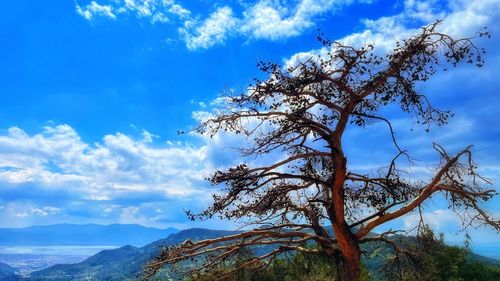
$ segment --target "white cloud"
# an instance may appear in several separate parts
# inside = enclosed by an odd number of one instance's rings
[[[283,1],[265,0],[260,0],[250,4],[239,2],[239,7],[220,6],[205,17],[199,13],[195,15],[189,10],[172,0],[118,0],[114,1],[108,0],[100,0],[107,4],[101,5],[93,1],[83,9],[80,5],[76,6],[77,13],[88,20],[92,20],[98,16],[107,16],[114,19],[121,14],[134,14],[139,18],[148,18],[153,23],[167,23],[179,26],[178,30],[189,49],[204,49],[223,44],[229,38],[238,36],[253,39],[278,40],[298,36],[315,25],[324,15],[335,12],[343,6],[353,4],[355,0],[303,0],[297,1],[287,0]],[[96,11],[93,7],[105,7],[106,13]],[[166,16],[173,15],[178,18],[173,22]],[[356,2],[368,4],[373,1],[359,0]],[[234,10],[241,10],[241,14],[235,15]]]
[[[30,209],[30,213],[39,216],[46,216],[56,214],[60,212],[60,209],[55,207],[51,207],[35,208],[31,207]]]
[[[149,143],[153,142],[154,137],[155,138],[157,138],[160,136],[151,133],[143,129],[142,133],[141,133],[143,137],[144,142]]]
[[[375,19],[363,19],[362,22],[364,29],[358,32],[355,32],[337,40],[347,45],[360,47],[369,44],[373,44],[378,52],[384,53],[393,49],[397,40],[405,39],[417,32],[420,26],[426,25],[438,19],[443,20],[438,30],[453,36],[471,36],[484,27],[487,26],[495,30],[498,26],[494,24],[500,19],[500,1],[496,0],[475,0],[471,1],[459,0],[450,0],[445,5],[435,0],[405,0],[402,12],[391,16],[386,16]],[[285,60],[285,66],[290,66],[299,61],[327,53],[327,48],[322,48],[317,50],[312,50],[296,54]]]
[[[498,30],[498,21],[500,17],[500,1],[496,0],[477,0],[473,1],[459,0],[451,1],[453,12],[446,17],[442,27],[442,31],[455,35],[468,35],[473,34],[487,25],[491,30]]]
[[[373,1],[308,0],[290,1],[259,0],[251,4],[240,3],[241,15],[236,15],[233,8],[228,6],[219,7],[204,18],[199,14],[195,15],[189,10],[172,0],[102,0],[107,4],[99,4],[95,0],[84,6],[76,5],[76,12],[87,20],[92,20],[99,16],[115,19],[122,14],[132,14],[139,18],[147,18],[153,23],[169,23],[179,26],[179,31],[189,49],[208,48],[222,44],[229,38],[238,36],[253,39],[279,40],[301,35],[316,24],[321,18],[329,13],[334,13],[344,6],[359,3],[369,4]],[[349,45],[363,45],[368,42],[376,44],[380,48],[391,49],[394,45],[395,39],[405,38],[416,31],[416,26],[426,24],[437,19],[446,19],[441,28],[445,32],[454,35],[470,34],[491,23],[500,8],[499,0],[476,0],[472,1],[458,0],[452,0],[445,2],[434,0],[404,0],[402,12],[398,14],[374,19],[363,19],[364,30],[346,36],[340,40]],[[177,21],[170,21],[169,15],[176,17]]]
[[[244,17],[241,32],[250,34],[255,38],[261,38],[273,40],[292,37],[300,35],[304,30],[313,26],[317,16],[333,11],[342,2],[333,0],[321,0],[317,1],[311,0],[302,0],[294,7],[288,7],[276,1],[262,0],[244,11]],[[345,4],[352,1],[344,1]]]
[[[184,27],[180,29],[180,33],[184,35],[185,37],[186,46],[190,49],[204,48],[205,49],[224,42],[229,34],[235,31],[238,21],[233,15],[232,9],[226,6],[218,9],[199,25],[196,21],[186,21]]]
[[[137,138],[120,133],[105,135],[100,142],[90,143],[83,141],[77,131],[68,125],[59,125],[51,124],[37,133],[31,134],[18,127],[13,127],[0,131],[0,206],[0,227],[20,227],[35,224],[49,224],[67,222],[76,220],[80,223],[138,223],[145,225],[158,227],[173,226],[188,226],[186,217],[182,210],[190,209],[196,212],[204,210],[211,202],[211,195],[218,190],[213,189],[206,180],[217,168],[221,168],[240,160],[231,147],[240,147],[241,139],[228,134],[211,139],[207,137],[191,136],[199,139],[199,145],[170,141],[162,142],[159,137],[145,130],[139,131]],[[214,227],[209,222],[195,225]],[[160,215],[157,209],[165,211]]]
[[[116,15],[113,12],[113,10],[111,6],[107,5],[101,5],[97,3],[94,1],[84,7],[79,6],[81,5],[76,5],[76,10],[78,14],[82,16],[86,19],[91,21],[94,17],[99,16],[107,17],[111,19],[116,19]]]
[[[36,184],[44,186],[48,189],[72,189],[80,193],[83,198],[94,200],[109,200],[124,192],[161,192],[167,197],[179,198],[204,193],[204,185],[200,183],[207,174],[210,164],[207,160],[207,146],[196,147],[179,144],[156,148],[152,143],[156,136],[146,131],[142,131],[143,139],[137,140],[120,133],[104,136],[102,142],[93,145],[83,142],[77,132],[68,125],[46,126],[41,134],[29,135],[18,127],[9,128],[6,134],[0,135],[0,183],[11,185]]]
[[[245,6],[243,10],[241,18],[234,16],[232,9],[227,6],[218,9],[209,16],[206,20],[199,23],[195,21],[186,21],[186,27],[181,29],[181,33],[185,35],[186,44],[189,49],[208,48],[218,44],[222,44],[228,37],[243,36],[248,38],[259,39],[276,40],[299,36],[307,29],[315,25],[315,21],[322,15],[334,11],[342,5],[349,4],[354,1],[322,0],[301,0],[293,6],[290,1],[282,1],[261,0],[254,4]]]
[[[172,0],[164,0],[164,5],[169,7],[168,10],[169,12],[178,16],[181,18],[187,18],[191,15],[191,11],[182,7],[181,5],[177,4]]]
[[[443,7],[439,5],[433,0],[420,1],[416,0],[406,0],[404,3],[404,10],[399,14],[380,18],[375,20],[369,19],[364,19],[365,30],[347,36],[340,40],[347,44],[356,45],[363,45],[369,42],[388,50],[392,49],[396,39],[404,39],[418,30],[415,26],[425,25],[439,19],[443,20],[443,23],[439,26],[439,30],[454,36],[471,36],[481,29],[485,26],[495,27],[493,23],[500,17],[500,1],[496,0],[475,0],[471,1],[457,0],[447,2],[447,7]]]
[[[410,18],[415,20],[419,20],[425,22],[431,22],[437,19],[442,18],[446,15],[444,11],[447,7],[441,1],[435,0],[405,0],[403,6],[404,4],[404,13],[406,18]]]
[[[432,211],[423,213],[424,222],[437,232],[458,232],[460,229],[460,219],[451,210],[445,209],[437,209]],[[417,227],[420,220],[420,214],[414,213],[403,218],[404,230],[408,231],[413,230]]]
[[[49,216],[57,214],[62,210],[59,208],[49,206],[38,208],[40,207],[28,206],[22,206],[14,204],[9,204],[7,207],[8,211],[10,211],[13,215],[17,217],[24,218],[30,216],[46,217]]]
[[[183,19],[187,18],[191,13],[190,11],[184,8],[173,0],[116,0],[112,1],[101,1],[107,4],[100,4],[93,0],[89,5],[82,6],[76,3],[76,12],[87,20],[94,20],[95,18],[100,16],[116,20],[119,15],[130,14],[134,15],[138,18],[146,18],[150,19],[151,23],[166,23],[170,21],[167,15],[172,15],[178,18]]]

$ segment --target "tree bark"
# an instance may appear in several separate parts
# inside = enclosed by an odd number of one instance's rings
[[[353,248],[347,253],[342,252],[338,266],[338,271],[339,281],[359,281],[361,272],[361,265],[360,261],[361,257],[361,252],[356,242]]]

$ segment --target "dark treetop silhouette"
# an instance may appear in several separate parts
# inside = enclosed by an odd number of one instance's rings
[[[397,43],[393,51],[384,56],[377,55],[372,45],[356,48],[320,38],[320,42],[330,51],[324,56],[311,58],[286,69],[275,63],[259,63],[261,70],[270,75],[265,81],[257,79],[249,91],[239,95],[226,97],[227,107],[196,128],[197,132],[212,136],[222,131],[246,135],[253,144],[240,150],[244,156],[263,155],[276,151],[282,152],[283,158],[268,165],[253,167],[241,164],[224,171],[217,171],[210,179],[214,185],[225,184],[225,192],[214,195],[213,205],[200,214],[187,213],[193,219],[209,218],[216,215],[229,219],[247,218],[260,227],[234,235],[195,242],[187,241],[177,247],[167,248],[146,267],[146,275],[151,276],[166,264],[171,264],[203,255],[201,264],[193,272],[210,268],[236,255],[245,247],[257,245],[274,245],[269,252],[238,263],[242,267],[263,267],[282,253],[294,251],[325,255],[338,265],[340,280],[359,280],[360,270],[361,244],[376,241],[388,243],[398,251],[399,247],[388,238],[397,232],[391,231],[375,235],[370,233],[375,227],[421,208],[422,202],[439,192],[449,203],[449,208],[455,211],[466,227],[472,224],[487,224],[500,231],[500,222],[491,217],[480,206],[480,202],[490,199],[495,193],[494,189],[487,190],[483,186],[491,183],[476,173],[476,166],[471,158],[471,145],[454,154],[449,154],[441,145],[433,144],[441,160],[430,181],[410,180],[407,173],[398,167],[402,161],[413,164],[409,154],[398,146],[390,121],[380,114],[380,109],[391,104],[397,104],[428,130],[431,124],[444,125],[453,114],[433,107],[426,96],[416,91],[415,84],[426,80],[437,71],[464,61],[482,67],[484,50],[477,47],[473,41],[478,37],[489,36],[488,32],[478,32],[474,37],[457,39],[437,31],[439,21],[422,28],[420,33]],[[385,123],[397,153],[387,166],[372,174],[359,173],[350,169],[343,149],[342,136],[349,123],[362,127],[377,121]],[[319,247],[306,247],[312,241]]]

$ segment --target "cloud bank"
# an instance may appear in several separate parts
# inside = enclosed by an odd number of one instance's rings
[[[104,215],[118,208],[129,216],[140,211],[137,209],[123,208],[119,205],[138,207],[142,204],[158,202],[159,206],[150,207],[155,210],[160,207],[165,211],[171,210],[162,206],[167,201],[189,202],[196,205],[207,201],[211,196],[204,178],[208,175],[211,168],[210,154],[208,145],[195,146],[171,142],[160,145],[153,143],[153,135],[144,130],[140,139],[118,133],[104,136],[101,142],[90,144],[83,141],[74,128],[64,125],[46,126],[41,132],[30,135],[20,128],[12,127],[0,134],[0,183],[2,191],[0,198],[1,213],[21,219],[29,216],[40,217],[64,214],[64,207],[79,211],[79,206],[64,206],[70,204],[80,205],[86,202],[91,206],[101,206],[94,211],[102,210]],[[145,225],[153,222],[145,221]],[[179,208],[176,213],[183,210]],[[14,220],[1,220],[7,222]]]

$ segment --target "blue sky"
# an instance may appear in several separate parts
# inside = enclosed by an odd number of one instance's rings
[[[423,0],[379,1],[373,0],[205,1],[155,0],[37,1],[1,1],[0,7],[4,13],[0,20],[0,188],[0,227],[21,227],[35,224],[70,223],[137,223],[150,226],[184,228],[197,225],[230,229],[234,224],[222,221],[191,223],[184,217],[183,209],[201,209],[210,202],[211,189],[204,180],[215,168],[229,165],[237,159],[229,148],[244,144],[243,140],[227,135],[209,139],[197,136],[178,136],[177,132],[196,124],[196,118],[215,107],[219,93],[229,90],[242,91],[259,74],[255,65],[260,59],[288,64],[309,54],[321,54],[320,46],[315,39],[318,27],[333,39],[359,46],[371,41],[381,53],[391,49],[395,40],[410,35],[420,26],[438,19],[444,19],[441,30],[457,36],[469,36],[487,25],[493,38],[477,42],[487,49],[486,66],[479,70],[465,65],[451,71],[438,74],[426,84],[418,85],[419,90],[429,95],[437,106],[453,109],[457,116],[446,126],[425,133],[405,115],[391,109],[386,112],[394,121],[402,146],[412,151],[420,161],[415,173],[422,173],[438,160],[430,146],[435,140],[454,152],[469,144],[475,144],[476,159],[485,175],[499,182],[500,178],[499,122],[500,102],[499,90],[500,64],[500,0]],[[393,152],[383,126],[376,124],[363,131],[352,129],[346,136],[351,167],[368,171],[385,164]],[[435,229],[454,235],[458,229],[457,221],[437,197],[425,210],[430,223]],[[498,241],[498,234],[481,228],[472,233],[480,245]],[[500,199],[496,198],[484,205],[498,217],[500,213]],[[396,223],[401,227],[410,228],[416,217],[409,216]]]

